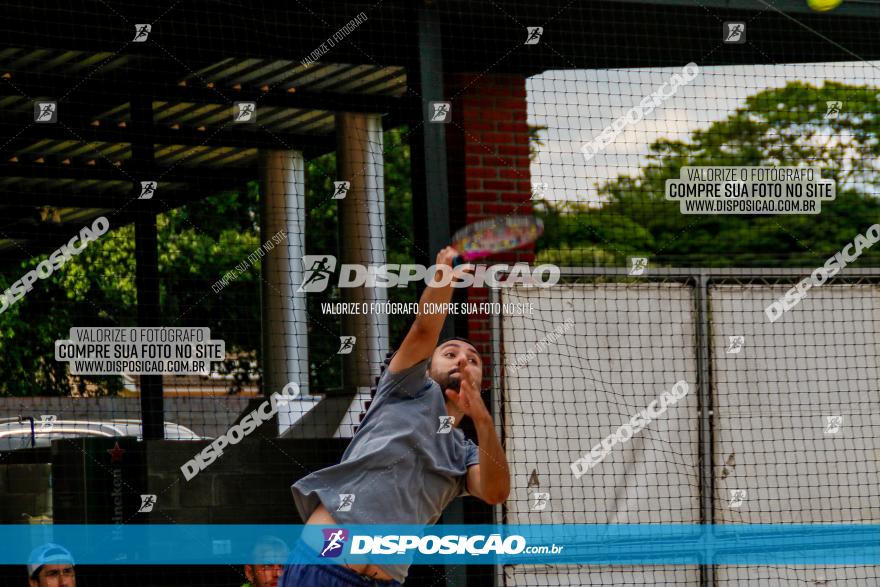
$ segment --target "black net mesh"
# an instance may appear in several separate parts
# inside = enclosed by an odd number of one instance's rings
[[[440,523],[564,524],[869,524],[878,522],[876,347],[878,200],[877,3],[865,1],[616,0],[596,3],[501,1],[371,3],[113,2],[5,3],[0,33],[0,524],[302,524],[290,484],[339,461],[376,402],[378,381],[413,325],[426,282],[400,265],[430,266],[456,229],[493,216],[539,217],[545,229],[536,243],[481,259],[480,263],[561,267],[561,280],[551,287],[461,287],[448,301],[462,305],[435,336],[467,336],[482,359],[482,394],[510,468],[510,495],[499,505],[467,495],[447,503]],[[407,585],[874,584],[877,566],[546,565],[412,566]],[[242,566],[108,566],[78,565],[81,586],[272,585],[271,579],[249,578]],[[627,440],[603,451],[601,442],[681,380],[688,393]],[[0,584],[25,584],[24,566],[0,567]],[[198,455],[230,434],[237,439],[210,463]],[[461,422],[466,438],[486,447],[470,418]],[[494,311],[494,302],[530,308],[528,312]]]

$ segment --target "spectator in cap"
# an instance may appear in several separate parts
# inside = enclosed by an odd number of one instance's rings
[[[74,565],[74,560],[70,552],[63,547],[52,543],[48,543],[34,549],[30,554],[28,567],[29,587],[76,587],[76,581]]]
[[[264,536],[254,548],[253,555],[254,564],[244,565],[244,574],[248,581],[243,587],[277,587],[279,579],[283,571],[283,565],[286,561],[289,550],[285,543],[276,537]]]

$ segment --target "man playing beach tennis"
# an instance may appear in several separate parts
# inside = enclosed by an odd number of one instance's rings
[[[310,474],[291,486],[297,509],[305,523],[335,526],[355,524],[433,525],[453,498],[466,492],[492,505],[506,501],[510,485],[508,465],[488,410],[480,395],[483,361],[472,343],[460,337],[437,343],[447,313],[424,313],[425,304],[449,304],[454,289],[449,284],[439,287],[427,287],[421,297],[418,316],[379,381],[375,397],[358,430],[343,455],[341,463]],[[345,555],[326,559],[339,564],[291,565],[286,569],[278,587],[338,587],[358,585],[400,585],[407,577],[408,564],[347,564]],[[458,251],[448,246],[437,255],[434,283],[441,284],[443,271],[450,271]],[[340,537],[329,536],[325,544],[299,544],[322,556],[331,548],[341,553]],[[464,415],[472,418],[477,432],[479,447],[465,437],[459,426]]]

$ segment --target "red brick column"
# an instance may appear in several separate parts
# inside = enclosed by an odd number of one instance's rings
[[[449,174],[450,212],[452,229],[496,215],[532,214],[525,77],[517,75],[491,74],[448,74],[445,81],[447,100],[451,101],[453,118],[447,127],[447,158]],[[484,375],[489,377],[491,357],[489,315],[471,315],[466,318],[466,336],[475,342],[484,359]],[[482,262],[487,264],[524,262],[532,263],[534,259],[533,246],[494,256]],[[467,303],[489,301],[487,288],[468,288]]]

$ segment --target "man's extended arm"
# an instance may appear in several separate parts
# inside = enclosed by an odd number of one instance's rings
[[[447,397],[454,402],[463,413],[471,418],[476,428],[479,446],[479,465],[469,467],[466,480],[468,493],[490,504],[502,503],[508,498],[510,490],[510,475],[507,461],[489,412],[477,388],[468,381],[463,379],[459,393],[450,390],[446,391]]]
[[[496,504],[504,502],[508,498],[510,490],[510,475],[506,457],[491,418],[486,417],[474,422],[477,433],[480,454],[479,475],[479,487],[475,495],[490,504]],[[470,493],[475,493],[468,488]]]
[[[446,312],[441,312],[429,314],[424,312],[425,304],[447,304],[452,300],[453,290],[451,283],[440,287],[426,287],[420,299],[417,316],[400,348],[394,356],[389,366],[389,370],[393,373],[398,373],[430,357],[436,345],[446,317]],[[438,253],[435,264],[439,267],[446,264],[451,272],[453,261],[458,253],[453,247],[446,247]],[[435,274],[434,279],[439,284],[442,280],[442,274],[439,269]]]

